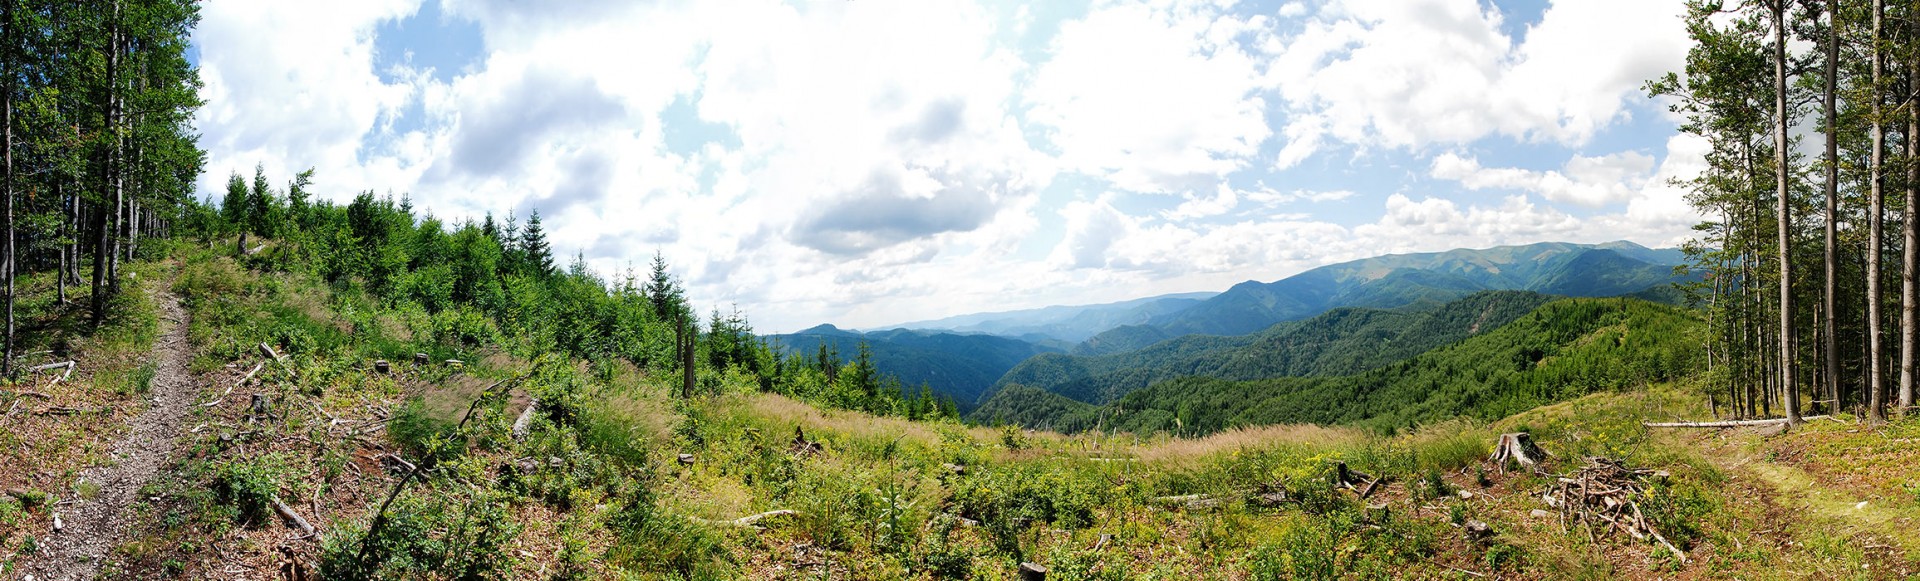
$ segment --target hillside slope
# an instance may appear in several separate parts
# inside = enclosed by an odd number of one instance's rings
[[[1271,283],[1247,281],[1187,309],[1154,318],[1150,323],[1170,336],[1193,333],[1223,335],[1252,333],[1278,322],[1301,319],[1335,308],[1349,306],[1391,308],[1424,302],[1446,302],[1483,290],[1524,290],[1578,297],[1601,297],[1628,294],[1679,280],[1671,267],[1679,262],[1671,251],[1651,250],[1626,241],[1595,245],[1548,243],[1376,257],[1320,267]]]
[[[1503,326],[1553,299],[1547,296],[1523,291],[1485,291],[1436,307],[1389,310],[1344,307],[1306,320],[1279,324],[1257,335],[1226,337],[1191,335],[1130,352],[1091,357],[1050,354],[1030,359],[1011,369],[995,385],[999,387],[1017,384],[1047,390],[1085,403],[1104,403],[1159,381],[1191,376],[1246,380],[1278,377],[1355,374],[1419,355],[1423,352]]]
[[[784,354],[802,358],[815,356],[822,345],[843,358],[851,358],[863,343],[867,345],[879,370],[898,378],[905,388],[916,389],[924,383],[937,394],[953,399],[963,411],[972,409],[996,380],[1019,363],[1037,355],[1058,352],[1052,349],[1016,339],[983,334],[964,334],[900,329],[863,333],[841,330],[827,324],[791,334],[764,337]]]
[[[1678,378],[1692,373],[1701,353],[1692,337],[1700,324],[1697,313],[1624,297],[1620,299],[1566,299],[1549,303],[1502,327],[1373,371],[1340,377],[1291,377],[1246,381],[1193,376],[1159,383],[1128,393],[1105,406],[1068,411],[1068,416],[1045,415],[1062,407],[1020,409],[988,402],[982,409],[1001,410],[1005,415],[978,419],[1077,430],[1095,427],[1143,433],[1166,431],[1183,434],[1206,434],[1236,427],[1286,423],[1356,424],[1394,430],[1461,416],[1490,420],[1527,409],[1589,393]]]

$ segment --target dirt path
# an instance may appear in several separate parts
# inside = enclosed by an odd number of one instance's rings
[[[151,385],[152,406],[133,420],[130,433],[114,445],[110,463],[84,469],[79,480],[99,486],[97,495],[55,509],[65,528],[43,538],[39,557],[23,568],[29,580],[44,581],[75,579],[83,580],[96,578],[109,553],[125,536],[132,520],[131,507],[140,488],[158,474],[174,451],[184,418],[191,412],[198,391],[186,369],[191,353],[186,330],[187,315],[175,296],[163,289],[154,291],[164,329],[151,355],[157,366]]]

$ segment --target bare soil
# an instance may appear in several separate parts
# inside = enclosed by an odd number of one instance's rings
[[[80,481],[98,487],[98,494],[53,508],[64,526],[42,540],[40,553],[23,567],[27,579],[43,581],[95,578],[134,520],[131,511],[140,489],[167,465],[182,431],[182,420],[191,412],[198,390],[186,368],[192,354],[187,335],[187,314],[172,294],[156,288],[155,299],[161,314],[163,330],[149,358],[157,364],[150,388],[151,407],[133,419],[129,433],[115,444],[109,461],[82,471]]]

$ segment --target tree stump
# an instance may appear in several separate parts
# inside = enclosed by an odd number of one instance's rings
[[[1530,434],[1523,432],[1501,434],[1489,458],[1498,470],[1506,471],[1511,464],[1517,464],[1531,470],[1538,470],[1540,462],[1550,455],[1532,441]]]
[[[1021,581],[1044,581],[1047,573],[1047,568],[1038,564],[1030,562],[1022,562],[1019,567],[1019,574]]]
[[[677,460],[680,465],[691,466],[695,461],[694,455],[682,453],[683,454],[678,454]]]
[[[253,393],[250,399],[250,416],[262,418],[270,418],[271,406],[270,398],[267,394]]]
[[[417,366],[424,366],[428,364],[430,359],[427,353],[416,353],[414,359]]]
[[[390,373],[390,365],[388,361],[383,359],[374,361],[375,370],[379,373],[384,374]]]

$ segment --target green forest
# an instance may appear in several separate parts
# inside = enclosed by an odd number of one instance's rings
[[[194,34],[208,5],[184,0],[0,1],[0,221],[0,309],[0,579],[1367,579],[1900,579],[1920,576],[1920,418],[1911,413],[1920,306],[1920,106],[1920,7],[1880,2],[1688,2],[1686,67],[1643,86],[1712,148],[1703,174],[1676,184],[1707,218],[1682,254],[1628,242],[1527,244],[1306,263],[1289,278],[1150,300],[951,317],[1086,338],[931,329],[762,333],[748,316],[680,277],[704,258],[650,248],[650,261],[615,273],[594,269],[587,250],[556,248],[554,226],[531,204],[504,204],[471,217],[336,175],[319,162],[300,172],[210,170],[195,117],[209,102]]]

